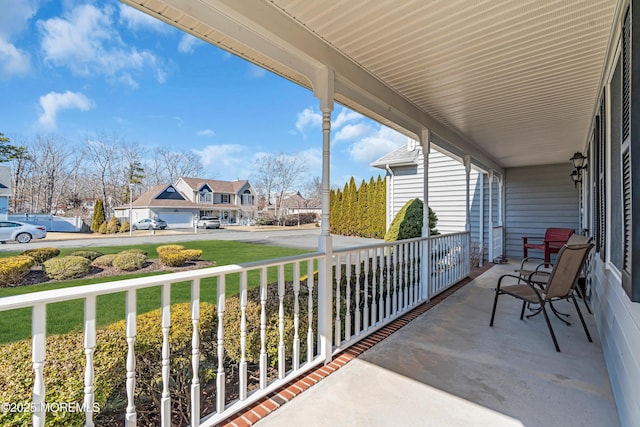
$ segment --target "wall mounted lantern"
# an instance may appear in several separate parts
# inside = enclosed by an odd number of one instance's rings
[[[571,174],[572,181],[574,182],[574,186],[577,188],[578,183],[582,183],[582,179],[581,170],[586,169],[587,165],[586,161],[588,159],[580,152],[576,152],[571,159],[570,159],[573,165],[574,169]]]

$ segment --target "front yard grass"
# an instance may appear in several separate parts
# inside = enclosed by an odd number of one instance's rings
[[[189,249],[202,249],[202,260],[214,261],[219,266],[271,259],[301,254],[310,252],[302,250],[229,241],[195,241],[178,243]],[[83,299],[50,304],[47,307],[47,334],[58,334],[76,331],[82,331],[84,319]],[[31,337],[31,308],[0,312],[0,344]],[[161,274],[156,272],[144,274],[125,274],[117,276],[82,279],[0,289],[0,298],[5,296],[25,294],[33,292],[102,283],[132,278]],[[97,327],[105,326],[125,318],[125,292],[99,296],[97,300]],[[138,290],[137,295],[137,313],[141,314],[159,308],[161,303],[161,291],[160,286]],[[157,258],[156,248],[160,244],[146,244],[142,245],[97,247],[89,248],[106,254],[117,253],[123,250],[136,248],[146,250],[149,258]],[[173,284],[170,291],[172,304],[190,301],[191,287],[190,281]],[[201,301],[215,304],[217,291],[214,279],[201,281]],[[238,294],[239,289],[239,274],[226,276],[226,295]],[[249,288],[259,286],[259,272],[249,275]],[[268,279],[270,283],[277,280],[277,270],[271,267],[268,271]],[[62,248],[60,257],[79,249],[87,248]],[[0,257],[17,255],[21,252],[0,252]],[[291,266],[287,266],[286,273],[288,280],[292,277]],[[302,263],[302,271],[306,271],[306,264]]]

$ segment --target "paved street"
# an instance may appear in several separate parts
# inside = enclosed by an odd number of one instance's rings
[[[79,233],[67,233],[49,232],[46,239],[33,241],[27,244],[19,244],[15,242],[10,242],[0,245],[0,251],[19,251],[33,248],[48,247],[68,248],[73,247],[84,248],[104,246],[114,246],[135,244],[174,243],[199,240],[229,240],[268,245],[280,246],[310,250],[317,250],[320,228],[262,229],[243,229],[230,227],[225,229],[213,230],[198,230],[196,234],[191,230],[159,230],[154,233],[150,231],[136,231],[131,238],[128,234],[122,235],[106,235]],[[372,244],[381,240],[364,238],[339,236],[333,236],[334,249],[337,249]]]

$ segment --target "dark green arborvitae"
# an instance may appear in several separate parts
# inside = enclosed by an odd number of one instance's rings
[[[98,199],[95,203],[94,208],[94,212],[92,220],[91,229],[94,232],[99,232],[101,224],[105,223],[106,219],[103,202],[102,199]]]

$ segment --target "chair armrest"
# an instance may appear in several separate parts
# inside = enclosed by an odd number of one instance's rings
[[[522,236],[523,242],[524,244],[528,243],[528,239],[542,240],[543,242],[544,238],[545,237],[537,236]]]

